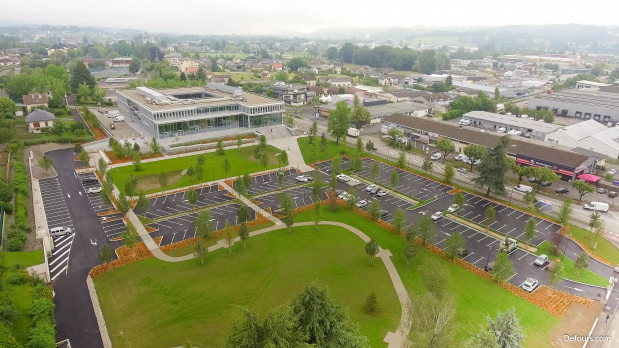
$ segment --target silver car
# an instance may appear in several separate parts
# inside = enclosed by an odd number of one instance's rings
[[[522,289],[529,292],[533,292],[537,287],[539,283],[536,279],[532,278],[527,278],[527,280],[521,285]]]

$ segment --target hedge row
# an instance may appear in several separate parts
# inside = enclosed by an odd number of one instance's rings
[[[19,161],[15,163],[14,167],[13,186],[16,194],[20,193],[25,196],[27,196],[29,191],[28,184],[28,180],[26,174],[26,169],[24,163]]]

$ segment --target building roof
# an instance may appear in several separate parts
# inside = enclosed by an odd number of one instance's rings
[[[397,124],[409,128],[418,129],[423,131],[435,133],[439,135],[465,143],[474,143],[490,147],[496,146],[502,136],[497,135],[493,133],[482,132],[469,128],[461,128],[450,123],[443,122],[431,121],[426,119],[399,114],[394,114],[383,119],[382,121]],[[588,159],[588,157],[561,149],[556,146],[549,146],[543,143],[534,143],[530,141],[519,140],[512,137],[510,143],[510,148],[506,151],[510,154],[526,156],[540,160],[545,161],[572,168],[576,168]]]
[[[599,90],[601,92],[618,93],[619,93],[619,86],[606,86],[604,87],[600,87]]]
[[[561,102],[573,104],[590,105],[588,106],[604,107],[614,109],[619,109],[619,94],[615,93],[587,90],[581,89],[579,90],[571,90],[548,94],[539,95],[531,99],[530,104],[535,100],[545,100],[555,102]]]
[[[303,78],[304,81],[316,81],[317,79],[315,75],[304,75]]]
[[[329,79],[328,77],[328,81],[333,82],[352,82],[352,78],[348,77],[330,77]]]
[[[308,86],[308,90],[313,92],[317,94],[318,95],[320,95],[324,94],[324,89],[322,87],[318,86],[310,86],[309,88]]]
[[[585,121],[576,123],[572,125],[562,127],[562,129],[566,131],[566,135],[572,138],[577,140],[581,140],[591,136],[597,133],[607,131],[608,127],[594,120],[587,120]]]
[[[541,121],[537,121],[528,118],[526,119],[514,116],[510,116],[488,112],[482,111],[471,111],[463,115],[463,118],[474,118],[474,119],[505,124],[511,126],[537,130],[538,131],[549,133],[561,128],[561,126],[548,123]]]
[[[588,85],[598,87],[603,87],[612,86],[609,84],[586,80],[581,80],[576,82],[578,83],[576,84]]]
[[[55,120],[55,118],[54,114],[44,110],[38,109],[34,111],[25,116],[25,122],[29,123],[31,122],[35,122],[50,121]]]
[[[27,95],[23,95],[22,98],[25,105],[30,105],[47,104],[48,102],[48,98],[47,94],[29,94]]]
[[[187,71],[185,72],[192,73],[196,73],[198,71],[198,67],[194,66],[190,66],[185,69]]]

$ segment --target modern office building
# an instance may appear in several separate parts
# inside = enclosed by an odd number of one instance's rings
[[[210,82],[206,87],[193,87],[159,90],[144,87],[116,91],[118,106],[122,115],[142,123],[146,129],[156,138],[161,139],[228,129],[238,128],[239,132],[261,127],[278,125],[283,124],[284,102],[245,92],[238,88],[231,87],[223,84]]]
[[[619,94],[613,93],[582,89],[578,90],[571,90],[550,94],[539,95],[533,98],[529,101],[529,108],[534,108],[538,110],[543,108],[554,112],[556,116],[577,118],[585,120],[590,119],[609,125],[616,125],[619,121]]]
[[[482,111],[471,111],[463,115],[461,118],[471,120],[471,126],[474,127],[497,132],[499,129],[504,128],[503,133],[509,132],[510,130],[521,131],[524,137],[544,140],[546,135],[555,131],[562,126],[546,123],[541,120],[537,121],[531,118],[525,118]]]

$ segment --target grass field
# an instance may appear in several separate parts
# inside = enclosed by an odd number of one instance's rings
[[[613,265],[619,265],[619,250],[616,246],[606,239],[602,237],[597,237],[597,245],[595,249],[593,247],[595,243],[595,237],[590,238],[586,236],[590,233],[586,230],[575,226],[570,226],[568,232],[573,238],[577,240],[583,244],[588,248],[590,252],[609,262]]]
[[[386,346],[382,341],[387,331],[396,329],[400,318],[400,306],[390,279],[380,259],[370,268],[362,240],[347,230],[334,226],[323,226],[318,232],[311,226],[294,228],[291,235],[286,234],[285,229],[250,238],[244,251],[239,243],[233,247],[233,255],[229,256],[226,250],[219,250],[208,255],[205,265],[199,266],[195,260],[178,263],[168,263],[152,258],[134,263],[103,274],[95,279],[96,288],[113,345],[120,347],[169,347],[181,345],[187,340],[200,347],[220,347],[232,324],[236,305],[258,311],[263,315],[270,309],[281,305],[290,300],[308,284],[314,281],[329,287],[335,299],[347,308],[351,319],[360,324],[360,332],[369,338],[372,347]],[[377,294],[380,310],[379,314],[369,315],[363,311],[365,299],[372,290]]]
[[[413,258],[411,267],[406,267],[406,260],[403,253],[406,243],[404,239],[351,212],[341,208],[336,212],[332,212],[328,206],[324,206],[321,212],[321,220],[326,221],[344,221],[348,224],[358,228],[377,241],[380,246],[391,251],[393,255],[392,259],[409,293],[418,293],[426,291],[418,271],[422,267],[431,259],[438,261],[449,270],[451,277],[446,288],[455,297],[457,304],[455,336],[457,342],[465,342],[471,334],[479,331],[479,325],[487,325],[486,315],[490,314],[493,318],[498,310],[505,311],[513,306],[526,335],[526,347],[550,347],[550,341],[547,334],[561,321],[547,312],[499,287],[489,281],[459,267],[424,249],[419,249],[417,255]],[[295,221],[313,221],[313,211],[306,211],[295,216]]]
[[[161,171],[168,173],[168,183],[167,190],[199,183],[187,175],[181,175],[181,172],[192,166],[196,166],[198,155],[173,158],[143,164],[141,172],[136,172],[133,165],[116,168],[109,170],[115,184],[120,191],[124,192],[124,182],[133,174],[138,180],[138,189],[147,193],[158,192],[162,190],[159,184],[158,176]],[[205,182],[276,168],[278,164],[275,154],[281,152],[273,146],[267,146],[266,151],[269,156],[269,163],[266,169],[254,160],[254,146],[238,148],[233,148],[226,150],[224,155],[219,155],[214,152],[202,154],[205,158],[204,175],[201,182]],[[228,174],[224,173],[223,162],[226,157],[230,164],[230,170]]]
[[[323,153],[320,149],[321,138],[317,136],[312,144],[309,143],[309,137],[303,137],[297,139],[304,161],[308,164],[329,159],[338,153],[352,155],[356,153],[356,149],[346,144],[345,141],[340,140],[340,144],[338,144],[332,140],[327,139],[327,147]],[[361,156],[367,155],[364,151]]]
[[[560,277],[584,283],[605,287],[609,283],[608,279],[593,272],[587,269],[582,269],[579,276],[576,275],[576,269],[573,261],[566,257],[560,252],[556,255],[551,253],[552,247],[552,243],[548,241],[545,241],[538,246],[536,254],[539,255],[544,254],[548,255],[551,260],[557,258],[561,260],[562,269],[559,273]]]

